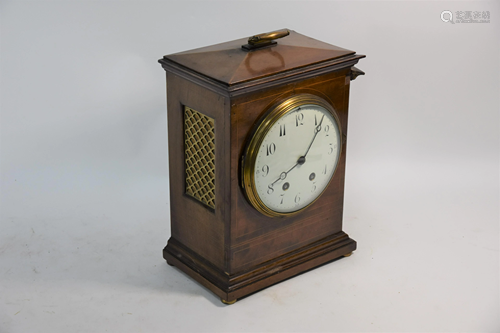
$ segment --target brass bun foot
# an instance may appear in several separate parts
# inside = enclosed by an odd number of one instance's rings
[[[344,257],[349,257],[354,253],[352,252],[349,253],[344,255]]]
[[[221,298],[221,302],[227,305],[229,305],[233,304],[237,301],[236,299],[231,301],[227,301]]]

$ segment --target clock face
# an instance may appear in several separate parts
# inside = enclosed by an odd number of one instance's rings
[[[287,215],[301,210],[313,203],[322,193],[329,183],[336,169],[341,149],[341,138],[338,123],[330,106],[323,100],[316,97],[305,99],[301,102],[291,103],[284,110],[279,108],[262,122],[263,126],[261,133],[256,132],[260,137],[255,143],[251,171],[251,196],[255,197],[254,207],[267,215],[274,216]]]

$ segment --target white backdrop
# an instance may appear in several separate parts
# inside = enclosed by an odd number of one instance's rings
[[[230,2],[82,1],[1,1],[0,81],[1,136],[0,332],[395,332],[499,332],[499,200],[500,16],[499,2],[349,2],[236,1]],[[367,55],[357,66],[367,73],[352,83],[344,219],[346,232],[359,243],[354,255],[264,290],[229,307],[177,269],[166,265],[161,252],[169,235],[169,196],[165,88],[165,73],[156,60],[168,54],[285,28]],[[490,23],[448,24],[440,19],[441,11],[490,11]]]

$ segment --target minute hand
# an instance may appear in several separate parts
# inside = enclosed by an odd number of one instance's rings
[[[317,135],[321,130],[321,126],[325,116],[323,113],[323,117],[322,117],[320,122],[319,125],[316,126],[314,130],[314,135],[312,140],[306,152],[303,157],[305,158],[309,151],[313,143],[314,142]]]

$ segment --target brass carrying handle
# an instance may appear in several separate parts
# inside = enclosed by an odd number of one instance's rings
[[[248,44],[253,45],[273,41],[271,40],[282,38],[288,36],[290,33],[288,29],[282,29],[284,30],[279,30],[267,33],[264,33],[253,36],[248,39]]]

